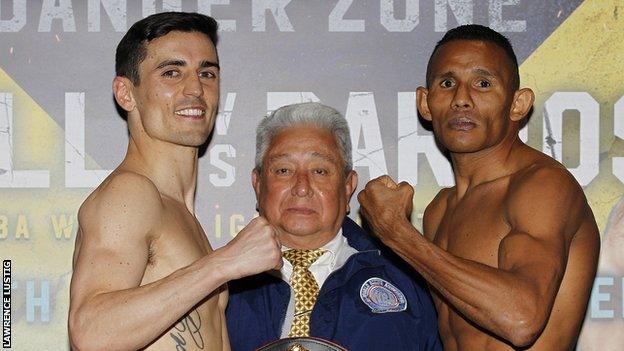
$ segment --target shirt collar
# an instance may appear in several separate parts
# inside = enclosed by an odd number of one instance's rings
[[[341,253],[345,247],[349,246],[347,240],[342,234],[342,228],[340,228],[334,237],[334,238],[320,248],[327,251],[316,261],[313,265],[320,263],[329,263],[330,269],[333,270],[336,265],[341,263]],[[280,251],[284,252],[292,248],[283,245]],[[284,264],[290,266],[290,263],[286,260],[284,260]]]

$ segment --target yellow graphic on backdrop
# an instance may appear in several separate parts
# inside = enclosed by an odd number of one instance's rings
[[[66,188],[64,182],[64,130],[14,81],[0,68],[0,92],[12,95],[12,148],[13,170],[49,170],[50,188],[0,188],[0,259],[12,259],[12,345],[15,350],[38,349],[47,349],[52,345],[59,346],[52,349],[63,349],[67,342],[66,322],[68,306],[68,291],[74,238],[77,230],[75,217],[78,207],[91,190]]]
[[[612,174],[611,161],[613,157],[624,156],[624,145],[621,140],[614,138],[613,129],[614,121],[613,106],[624,94],[624,86],[621,72],[624,72],[624,19],[617,13],[624,10],[624,3],[620,0],[605,1],[597,0],[583,2],[520,67],[522,85],[530,87],[536,92],[535,112],[529,124],[529,145],[541,150],[544,139],[542,132],[543,114],[542,107],[547,99],[555,92],[587,92],[600,104],[600,171],[598,176],[584,189],[597,220],[599,228],[603,229],[608,215],[615,202],[624,194],[624,185]],[[564,135],[578,133],[578,124],[565,121]],[[574,145],[577,150],[564,150],[575,156],[583,145]]]
[[[0,92],[11,93],[13,98],[13,163],[15,169],[49,170],[50,187],[37,189],[0,189],[0,259],[12,259],[13,277],[17,284],[13,291],[13,344],[16,349],[68,349],[66,325],[69,281],[71,274],[71,259],[77,222],[75,217],[77,209],[90,190],[66,188],[64,184],[64,130],[24,91],[0,68]],[[529,125],[529,145],[542,149],[544,137],[542,131],[544,102],[555,92],[574,91],[589,93],[600,105],[600,173],[585,189],[601,229],[611,208],[624,192],[624,185],[612,174],[611,161],[613,157],[624,156],[624,143],[613,135],[613,105],[624,93],[620,72],[624,72],[624,21],[620,17],[622,1],[584,1],[521,66],[522,84],[534,88],[537,97],[534,114]],[[431,172],[425,168],[416,189],[415,211],[420,213],[439,189]],[[564,130],[564,134],[577,133],[573,127],[579,125],[572,120]],[[581,145],[572,145],[563,151],[573,155]],[[89,157],[87,163],[96,164]]]

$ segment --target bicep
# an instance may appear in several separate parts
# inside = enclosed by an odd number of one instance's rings
[[[511,193],[505,204],[510,232],[500,241],[498,262],[499,268],[511,272],[533,284],[538,292],[553,298],[561,281],[566,265],[571,241],[585,216],[586,204],[583,196],[575,182],[565,173],[550,170],[546,172],[538,172],[522,182]]]
[[[563,277],[567,259],[567,248],[564,240],[553,238],[545,239],[530,233],[513,230],[499,244],[498,268],[511,273],[517,278],[530,285],[537,294],[552,300]]]
[[[124,235],[123,229],[109,232],[104,228],[93,228],[89,230],[82,230],[82,239],[76,256],[72,284],[72,299],[79,301],[103,293],[135,287],[140,284],[147,263],[148,245],[146,240],[137,235]]]
[[[137,194],[121,191],[105,193],[99,198],[89,203],[79,213],[79,236],[76,243],[71,291],[72,303],[79,305],[90,298],[99,294],[132,288],[140,285],[148,260],[150,237],[153,228],[157,224],[159,209],[158,199],[149,193],[141,192]]]

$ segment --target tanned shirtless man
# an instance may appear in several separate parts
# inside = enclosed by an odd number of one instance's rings
[[[126,111],[130,137],[126,158],[85,201],[78,212],[79,228],[74,255],[74,270],[70,291],[69,330],[71,346],[78,350],[134,350],[144,348],[154,350],[230,350],[224,312],[228,298],[227,281],[281,266],[281,249],[273,228],[262,216],[253,220],[228,245],[213,251],[194,213],[194,203],[198,166],[198,147],[205,143],[214,125],[219,99],[219,64],[215,46],[217,25],[214,19],[200,14],[180,13],[161,13],[146,18],[133,25],[118,46],[116,56],[116,77],[113,81],[113,92],[118,105]]]
[[[406,183],[395,184],[387,175],[371,181],[359,196],[363,212],[377,236],[419,272],[429,283],[435,297],[440,333],[446,350],[570,350],[574,348],[583,318],[596,269],[600,239],[595,220],[581,188],[563,165],[526,145],[517,137],[520,126],[532,107],[534,95],[530,89],[520,87],[517,61],[508,39],[484,26],[468,25],[450,30],[434,49],[427,68],[427,87],[417,89],[417,107],[423,118],[430,121],[439,144],[450,154],[456,186],[442,190],[426,208],[423,221],[424,237],[410,224],[407,214],[411,213],[413,189]]]

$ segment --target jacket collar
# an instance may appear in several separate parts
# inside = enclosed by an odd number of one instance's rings
[[[347,243],[358,251],[379,250],[379,244],[377,239],[373,238],[351,219],[349,217],[345,217],[342,226],[342,232],[343,236],[347,238]]]

